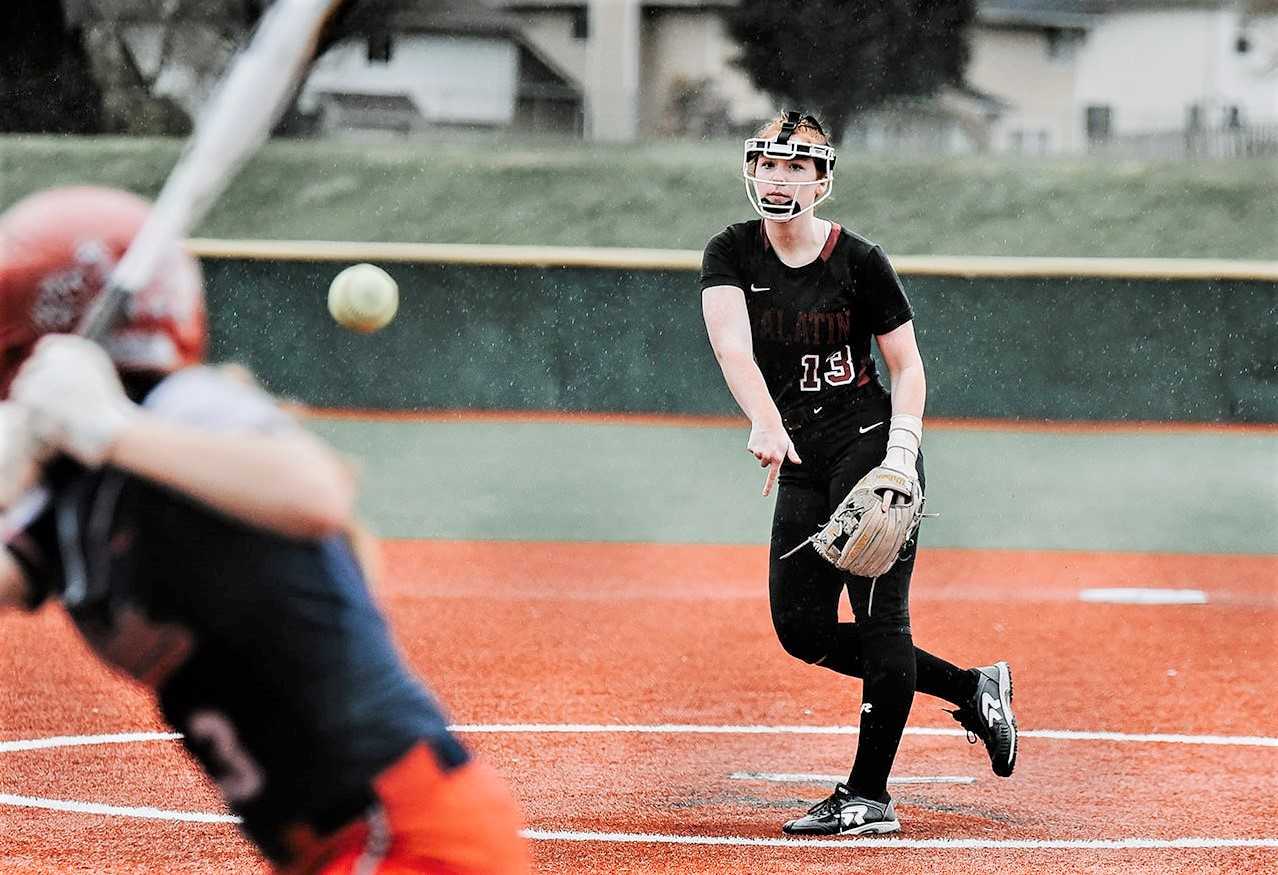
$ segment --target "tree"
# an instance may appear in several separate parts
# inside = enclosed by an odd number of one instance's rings
[[[961,83],[969,54],[966,30],[975,17],[975,0],[828,0],[818,3],[807,0],[741,0],[736,7],[725,12],[728,30],[743,48],[738,62],[759,89],[797,109],[817,109],[833,135],[841,135],[851,117],[899,97],[934,95],[942,85]]]
[[[0,131],[55,133],[89,133],[99,129],[101,97],[91,75],[79,32],[67,26],[60,3],[22,2],[7,5],[0,14],[0,91],[5,97],[0,103]]]

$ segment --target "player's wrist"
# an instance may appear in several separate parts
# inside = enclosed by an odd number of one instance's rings
[[[142,409],[128,399],[121,399],[106,406],[94,420],[85,422],[72,439],[75,445],[66,449],[89,468],[117,462],[120,446],[144,419]]]
[[[916,455],[908,452],[902,447],[889,447],[882,462],[882,466],[910,475],[915,469]]]
[[[891,415],[887,445],[889,451],[895,450],[908,456],[911,466],[917,457],[921,443],[922,431],[922,419],[916,415],[904,413],[896,413]]]
[[[772,411],[761,414],[751,419],[752,430],[760,431],[784,431],[784,423],[778,411]]]

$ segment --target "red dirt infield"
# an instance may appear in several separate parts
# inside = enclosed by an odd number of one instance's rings
[[[380,594],[405,654],[446,704],[463,739],[508,777],[524,811],[538,871],[557,873],[928,872],[1278,872],[1278,631],[1278,557],[925,549],[912,587],[915,640],[960,665],[1007,659],[1015,671],[1017,712],[1024,735],[1015,777],[995,779],[980,746],[970,747],[937,700],[918,697],[894,775],[904,778],[955,777],[966,781],[894,785],[903,830],[883,840],[780,841],[779,824],[830,790],[821,777],[844,774],[852,757],[859,683],[795,661],[782,652],[771,631],[766,596],[766,555],[762,547],[407,541],[386,541]],[[56,608],[0,620],[5,683],[0,699],[0,873],[255,872],[263,865],[229,822],[181,822],[176,815],[224,815],[216,794],[168,737],[32,748],[40,738],[167,732],[146,697],[93,662]],[[1080,589],[1123,587],[1199,589],[1206,604],[1158,605],[1081,602]],[[97,813],[53,809],[53,801],[117,807]]]

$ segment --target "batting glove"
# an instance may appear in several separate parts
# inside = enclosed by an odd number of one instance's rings
[[[126,396],[113,362],[99,345],[82,337],[67,335],[50,335],[42,338],[20,370],[11,388],[10,397],[29,412],[32,432],[39,441],[70,455],[88,467],[98,467],[104,462],[121,432],[138,413],[138,408]]]

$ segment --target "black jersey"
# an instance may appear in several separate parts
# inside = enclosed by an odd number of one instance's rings
[[[245,831],[269,857],[285,858],[284,833],[303,823],[322,833],[346,823],[372,803],[370,780],[421,741],[428,744],[444,772],[468,761],[467,752],[449,732],[439,706],[402,663],[344,536],[317,541],[286,538],[231,519],[184,495],[111,468],[90,472],[64,459],[49,474],[54,496],[50,506],[10,547],[36,592],[61,599],[80,632],[102,659],[155,688],[164,718],[184,734],[184,743],[217,782],[230,807],[243,817]],[[201,418],[212,427],[286,428],[291,423],[260,393],[250,392],[203,368],[171,377],[154,391],[157,412],[188,421]]]
[[[817,259],[804,267],[792,268],[779,261],[768,240],[761,219],[731,225],[711,239],[705,248],[701,276],[701,289],[725,284],[743,289],[750,318],[754,356],[782,416],[788,420],[809,406],[846,403],[884,393],[870,350],[870,336],[885,334],[911,320],[914,315],[901,283],[881,247],[833,223],[827,242]]]

